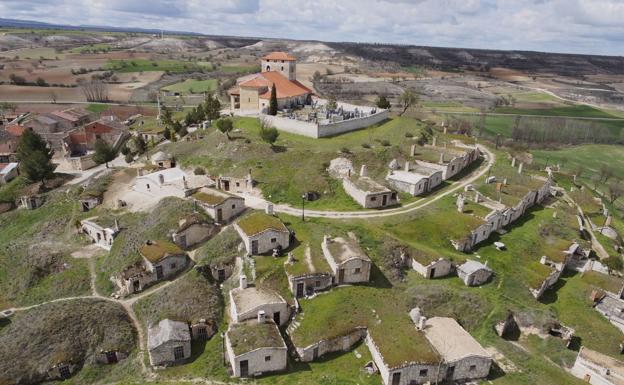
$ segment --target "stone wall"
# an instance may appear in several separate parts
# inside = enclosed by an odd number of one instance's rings
[[[248,370],[249,376],[256,376],[265,373],[285,370],[287,365],[287,347],[260,348],[237,356],[235,356],[228,339],[226,340],[228,359],[232,369],[233,377],[240,377],[240,361],[248,361]],[[266,357],[269,356],[271,357],[267,362]]]
[[[281,246],[284,250],[288,248],[290,241],[290,233],[286,232],[272,230],[270,229],[248,237],[237,224],[235,227],[242,239],[248,253],[252,254],[252,242],[257,239],[258,243],[257,254],[262,254],[270,252],[275,248]],[[272,238],[276,240],[276,242],[271,242]]]
[[[327,273],[323,273],[319,274],[312,274],[297,276],[289,276],[289,286],[292,293],[296,296],[297,294],[297,284],[302,282],[304,286],[303,291],[305,296],[309,289],[315,292],[325,290],[333,285],[333,276]],[[319,283],[317,286],[317,282]]]
[[[204,204],[200,201],[196,202],[202,207],[203,207],[207,214],[215,220],[217,220],[217,211],[221,208],[221,221],[226,222],[235,217],[245,210],[244,198],[231,197],[226,199],[225,201],[220,204],[215,206],[211,206]]]
[[[432,278],[436,278],[446,276],[450,274],[452,269],[452,265],[450,261],[442,258],[429,264],[425,266],[420,263],[414,259],[412,259],[412,268],[424,277],[429,279]],[[435,269],[432,277],[431,271]]]
[[[191,356],[191,345],[190,341],[168,341],[149,351],[150,364],[153,366],[159,366],[164,365],[169,366],[178,363],[182,363]],[[176,361],[174,358],[174,348],[181,346],[184,348],[184,360],[180,360]]]
[[[266,115],[263,115],[259,118],[267,122],[267,124],[273,126],[281,131],[313,138],[319,138],[318,131],[319,133],[318,124],[311,122],[307,122],[283,117]]]
[[[306,347],[296,347],[296,351],[302,362],[309,362],[319,358],[328,353],[343,351],[349,351],[351,347],[366,337],[367,333],[366,328],[358,328],[346,335],[327,340],[322,340],[310,345]]]
[[[173,234],[172,239],[175,244],[182,248],[188,248],[206,240],[215,234],[218,230],[218,228],[214,226],[207,224],[197,223],[190,226],[184,230]],[[182,237],[185,236],[184,242],[182,242]]]
[[[259,311],[264,311],[267,318],[273,319],[275,313],[279,312],[280,316],[280,326],[284,325],[289,320],[290,316],[289,308],[286,302],[264,303],[259,303],[253,308],[244,313],[238,313],[233,298],[232,300],[232,293],[230,299],[231,303],[230,312],[232,319],[238,322],[242,322],[246,320],[257,319]]]
[[[318,129],[318,137],[329,137],[352,131],[358,130],[364,128],[377,124],[388,119],[389,115],[388,110],[381,110],[375,114],[359,118],[356,118],[328,124],[319,124]]]
[[[147,269],[155,274],[156,268],[158,266],[162,266],[163,275],[163,279],[167,279],[174,276],[185,269],[187,266],[189,260],[185,253],[184,255],[172,255],[168,256],[157,262],[152,264],[152,263],[145,259],[144,260],[146,264]]]

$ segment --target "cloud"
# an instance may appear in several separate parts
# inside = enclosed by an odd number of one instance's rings
[[[213,34],[337,41],[390,42],[420,45],[590,53],[622,55],[624,30],[624,2],[620,0],[317,0],[310,2],[295,0],[27,0],[0,0],[0,14],[6,17],[61,23],[161,28]]]

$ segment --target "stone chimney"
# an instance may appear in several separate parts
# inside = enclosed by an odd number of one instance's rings
[[[475,191],[474,201],[475,203],[479,203],[480,201],[480,193],[477,191]]]
[[[516,163],[516,159],[517,158],[513,157],[512,156],[511,167],[515,167]]]
[[[274,208],[273,203],[269,203],[271,202],[267,203],[265,210],[266,214],[271,215],[275,214],[274,213]]]
[[[408,172],[410,171],[410,163],[411,162],[407,161],[405,163],[405,171]]]
[[[247,278],[244,274],[242,275],[241,275],[239,279],[240,287],[242,289],[246,289],[247,287]]]
[[[611,226],[612,220],[612,216],[610,215],[608,215],[605,221],[605,227],[607,227]]]
[[[448,128],[448,127],[446,124],[444,127],[444,132],[443,130],[444,134],[447,134],[448,130],[447,132]]]
[[[439,162],[440,164],[444,163],[444,152],[441,152],[440,155]]]
[[[259,310],[257,314],[257,319],[258,323],[264,323],[266,320],[265,311],[263,310]]]
[[[465,198],[463,194],[459,194],[457,198],[456,204],[457,206],[458,212],[463,213],[464,211],[465,202]]]
[[[540,264],[545,265],[546,265],[547,261],[547,258],[544,254],[540,259]]]
[[[364,163],[361,167],[360,172],[360,177],[366,177],[368,176],[367,167]]]
[[[416,144],[413,144],[410,149],[410,156],[414,157],[416,153]]]
[[[143,176],[144,174],[144,169],[142,168],[138,168],[137,173],[138,171],[138,176]]]
[[[161,185],[164,184],[164,176],[161,174],[159,174],[158,177],[159,182]]]
[[[488,266],[488,262],[490,261],[487,260],[484,262],[484,266],[487,267]]]
[[[433,136],[432,141],[432,146],[435,147],[437,146],[437,136]]]
[[[523,168],[523,163],[520,163],[519,167],[518,168],[518,173],[521,174],[522,174]]]
[[[426,323],[427,318],[423,316],[422,315],[419,319],[417,327],[418,330],[422,331],[425,329]]]
[[[114,228],[115,232],[119,232],[120,231],[119,227],[119,223],[117,219],[115,219],[114,222]]]

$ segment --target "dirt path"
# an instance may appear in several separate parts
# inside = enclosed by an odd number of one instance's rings
[[[586,224],[585,228],[590,235],[592,247],[598,255],[601,260],[609,258],[609,254],[598,240],[594,233],[590,220],[587,218],[579,204],[571,197],[570,197],[566,191],[564,191],[564,198],[576,207],[580,215],[584,220]]]

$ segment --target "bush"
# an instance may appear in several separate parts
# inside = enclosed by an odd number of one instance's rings
[[[386,147],[390,146],[390,142],[387,140],[381,140],[380,143],[382,146]]]
[[[205,169],[201,167],[196,167],[194,170],[194,174],[197,175],[205,175],[206,173]]]
[[[413,138],[414,135],[411,133],[407,132],[403,135],[407,138]]]
[[[371,147],[372,146],[368,143],[362,143],[362,145],[361,146],[366,149],[370,149]]]
[[[134,155],[130,153],[126,153],[128,154],[125,154],[125,159],[126,163],[130,163],[134,161]]]
[[[340,152],[344,154],[350,154],[350,150],[346,147],[341,147]]]

